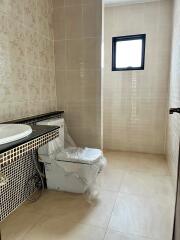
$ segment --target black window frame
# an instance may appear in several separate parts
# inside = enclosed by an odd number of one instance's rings
[[[138,34],[136,35],[131,35],[123,36],[113,37],[112,40],[112,71],[125,71],[140,70],[144,70],[145,66],[145,54],[146,38],[146,34]],[[120,41],[138,40],[142,40],[142,50],[141,65],[140,67],[136,67],[118,68],[116,66],[116,43]]]

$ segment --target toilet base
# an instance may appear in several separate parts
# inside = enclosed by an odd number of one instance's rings
[[[59,161],[53,161],[50,165],[49,163],[45,163],[45,169],[47,184],[47,188],[53,190],[69,192],[76,193],[84,193],[87,191],[91,191],[91,190],[96,183],[96,179],[99,173],[103,168],[103,165],[105,161],[103,157],[96,164],[88,165],[89,164],[72,163],[68,163],[67,167],[67,162]]]

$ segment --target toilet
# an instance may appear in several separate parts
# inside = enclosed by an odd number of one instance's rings
[[[47,184],[47,188],[50,189],[75,193],[79,193],[92,192],[96,185],[96,180],[98,175],[103,169],[106,163],[106,159],[103,155],[103,153],[100,149],[88,148],[81,148],[77,147],[68,132],[65,124],[64,119],[60,118],[56,119],[50,119],[36,123],[39,125],[50,125],[59,126],[59,137],[43,146],[38,150],[39,157],[39,161],[43,162],[45,167],[45,171]]]

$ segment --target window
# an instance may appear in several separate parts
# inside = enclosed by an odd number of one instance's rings
[[[144,68],[145,56],[145,46],[146,36],[145,34],[142,34],[138,35],[133,35],[117,37],[113,37],[112,40],[112,71],[141,70],[145,69]]]

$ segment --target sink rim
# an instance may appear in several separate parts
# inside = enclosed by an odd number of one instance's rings
[[[0,145],[11,143],[18,140],[22,139],[28,136],[32,133],[32,129],[31,126],[30,126],[26,124],[0,124]],[[19,128],[16,128],[17,132],[16,134],[16,132],[12,133],[12,135],[7,134],[7,136],[1,138],[1,127],[3,127],[7,128],[5,127],[12,128],[14,131],[13,127],[17,127]],[[11,131],[10,128],[9,131]],[[22,126],[22,131],[21,129]]]

